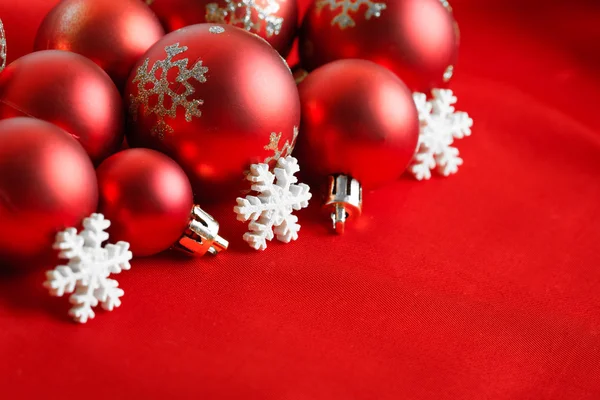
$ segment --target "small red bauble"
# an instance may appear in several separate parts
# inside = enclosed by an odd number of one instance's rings
[[[160,0],[149,0],[150,6],[157,14],[168,32],[172,31],[191,25],[205,22],[228,24],[241,28],[258,35],[266,40],[279,52],[284,56],[288,54],[290,50],[297,31],[298,9],[296,0]]]
[[[13,118],[0,122],[0,260],[21,265],[25,268],[30,261],[52,254],[52,244],[56,233],[66,227],[79,226],[82,219],[96,210],[98,197],[96,176],[93,165],[81,145],[68,134],[59,128],[47,122],[31,118]]]
[[[134,256],[147,256],[159,253],[169,248],[179,241],[190,226],[190,221],[197,210],[193,203],[193,195],[190,183],[183,170],[170,158],[158,152],[147,149],[128,149],[114,155],[103,162],[97,171],[100,198],[99,211],[112,222],[109,231],[112,240],[129,242]],[[218,225],[215,221],[217,231],[213,232],[213,242],[217,237],[216,244],[205,242],[211,238],[204,237],[205,252],[210,250],[211,246],[217,252],[226,248],[227,243],[217,236]],[[187,247],[188,252],[194,252],[192,248]],[[185,247],[185,240],[179,244]]]
[[[49,121],[62,128],[79,141],[92,159],[96,163],[118,150],[123,140],[123,132],[124,116],[121,96],[111,80],[102,69],[86,58],[74,53],[59,51],[42,51],[27,55],[9,65],[0,76],[0,120],[18,116],[29,116]]]
[[[140,0],[63,0],[49,12],[39,29],[35,42],[35,50],[53,49],[70,51],[84,55],[96,63],[109,74],[119,88],[123,87],[134,64],[145,51],[164,35],[164,30],[154,13]]]
[[[198,24],[167,34],[142,57],[129,80],[125,97],[130,109],[130,121],[127,137],[130,146],[152,148],[168,154],[186,171],[196,192],[203,200],[235,197],[237,191],[245,187],[243,175],[251,163],[270,162],[292,150],[300,120],[300,103],[297,88],[290,70],[278,53],[262,39],[241,29],[226,25]]]
[[[414,91],[428,92],[432,88],[441,87],[451,79],[458,53],[459,36],[455,20],[448,4],[439,0],[374,0],[354,2],[347,0],[336,1],[316,0],[308,10],[301,29],[300,51],[302,63],[305,68],[312,70],[331,61],[347,58],[367,59],[386,67],[394,72]]]
[[[303,162],[304,170],[318,177],[342,175],[348,179],[331,178],[328,205],[350,207],[344,203],[344,197],[351,198],[354,211],[359,212],[362,200],[360,184],[369,189],[377,187],[395,180],[402,174],[414,154],[418,142],[419,128],[418,114],[410,91],[396,75],[386,69],[366,60],[341,60],[326,65],[309,74],[299,85],[302,108],[302,119],[297,151],[298,157]]]

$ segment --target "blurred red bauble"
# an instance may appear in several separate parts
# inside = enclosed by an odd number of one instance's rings
[[[130,243],[134,256],[147,256],[159,253],[173,246],[184,234],[189,225],[193,211],[193,195],[191,185],[183,170],[170,158],[158,152],[147,149],[128,149],[114,155],[103,162],[97,170],[100,200],[99,211],[112,222],[109,231],[112,240],[117,241],[122,240]]]
[[[96,63],[109,74],[119,88],[123,87],[133,66],[144,52],[164,35],[164,31],[154,13],[141,0],[63,0],[50,11],[40,26],[35,42],[35,50],[53,49],[70,51],[84,55]]]
[[[27,55],[9,65],[0,75],[0,120],[18,116],[29,116],[48,121],[62,128],[79,141],[92,159],[96,163],[118,150],[123,140],[124,116],[121,96],[108,75],[92,62],[84,57],[74,53],[59,51],[42,51]]]
[[[146,147],[161,151],[172,157],[187,172],[197,196],[205,200],[218,200],[229,197],[234,198],[245,185],[243,177],[250,164],[260,162],[270,162],[292,150],[300,120],[300,104],[297,87],[286,63],[274,49],[255,35],[228,25],[198,24],[170,33],[161,40],[144,55],[129,79],[125,97],[130,109],[130,123],[127,132],[128,143],[133,147]]]
[[[303,164],[304,171],[317,177],[340,175],[348,177],[342,181],[331,179],[328,205],[342,204],[345,197],[352,198],[351,204],[359,213],[362,200],[360,184],[369,189],[394,181],[402,174],[415,152],[418,140],[419,126],[418,114],[410,91],[396,75],[386,69],[366,60],[341,60],[326,65],[309,74],[299,86],[302,109],[301,131],[298,139],[297,156]]]
[[[150,6],[159,17],[165,28],[169,32],[191,25],[205,22],[214,23],[229,24],[256,34],[268,41],[277,51],[286,56],[289,52],[297,32],[298,8],[296,0],[149,0]]]
[[[60,0],[29,0],[25,1],[5,0],[0,0],[0,17],[2,20],[6,34],[6,38],[9,50],[7,53],[7,62],[9,63],[33,51],[35,37],[41,23],[46,15]]]
[[[309,71],[334,60],[350,58],[366,59],[378,63],[394,72],[414,91],[428,92],[432,88],[442,87],[451,79],[458,56],[459,35],[458,28],[448,3],[437,0],[373,0],[362,2],[316,0],[307,12],[301,30],[300,49],[302,64]]]
[[[68,134],[54,125],[43,121],[31,118],[13,118],[0,122],[0,260],[27,268],[29,262],[51,254],[55,234],[66,227],[79,226],[82,219],[96,210],[98,197],[96,176],[93,165],[82,147]]]

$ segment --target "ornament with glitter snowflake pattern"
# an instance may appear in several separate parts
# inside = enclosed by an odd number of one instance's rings
[[[428,100],[424,93],[415,93],[413,96],[419,115],[420,126],[419,145],[408,170],[418,180],[431,179],[431,170],[435,169],[440,175],[448,176],[457,172],[459,166],[463,164],[463,160],[459,155],[459,150],[452,146],[455,139],[461,139],[470,135],[473,121],[466,112],[456,112],[454,106],[458,99],[453,94],[452,90],[442,89],[433,89],[432,94],[432,99]]]
[[[277,0],[220,0],[224,4],[222,8],[217,1],[206,5],[206,21],[208,22],[228,24],[240,27],[248,31],[257,32],[262,28],[263,21],[267,37],[280,34],[284,19],[275,15],[280,11],[280,5]],[[266,4],[263,6],[259,5],[261,2]]]
[[[165,121],[165,117],[176,118],[177,108],[181,107],[185,109],[185,120],[190,123],[193,118],[202,116],[199,107],[205,102],[200,99],[187,99],[196,92],[189,80],[193,79],[201,83],[206,82],[207,67],[203,66],[201,60],[197,60],[192,69],[187,69],[189,61],[186,57],[173,62],[174,57],[188,51],[188,46],[180,47],[179,42],[165,48],[167,56],[165,60],[155,62],[151,69],[149,69],[149,58],[139,67],[132,83],[137,83],[138,94],[130,96],[130,113],[133,120],[137,119],[139,108],[142,107],[144,116],[155,114],[157,119],[156,125],[152,128],[152,134],[162,139],[166,134],[173,133],[173,128]],[[182,93],[175,92],[171,87],[168,77],[168,73],[173,68],[178,68],[179,72],[176,80],[184,89]],[[153,96],[157,96],[157,103],[152,107],[150,99]],[[164,103],[168,98],[172,105],[168,108]],[[160,69],[160,78],[155,77]]]
[[[67,293],[73,293],[70,297],[70,301],[73,305],[68,314],[77,322],[84,323],[96,316],[93,309],[99,302],[104,310],[111,311],[122,304],[120,298],[125,293],[118,286],[118,281],[108,278],[110,274],[117,274],[124,270],[129,270],[132,257],[127,241],[114,244],[101,245],[110,237],[105,231],[110,225],[110,221],[106,220],[102,214],[93,214],[83,221],[84,230],[77,234],[76,228],[70,228],[58,234],[53,248],[60,250],[59,258],[69,260],[68,265],[61,265],[46,273],[47,280],[43,285],[49,290],[51,295],[60,297]]]
[[[255,250],[265,250],[267,246],[267,240],[271,240],[275,237],[286,244],[293,240],[297,240],[300,227],[298,223],[298,217],[292,214],[294,210],[299,210],[308,206],[308,202],[311,198],[310,188],[305,183],[297,184],[298,180],[294,175],[300,170],[297,160],[293,157],[289,156],[278,160],[276,168],[271,172],[267,164],[255,164],[251,166],[251,170],[247,177],[252,184],[252,189],[258,196],[249,195],[245,198],[237,198],[237,206],[233,208],[239,221],[250,221],[249,226],[250,232],[245,233],[243,239]]]
[[[328,7],[332,12],[336,13],[331,23],[333,26],[337,25],[341,29],[351,28],[357,25],[351,15],[359,12],[361,6],[365,5],[367,9],[364,15],[365,20],[369,20],[373,17],[378,18],[387,7],[385,3],[377,2],[370,0],[317,0],[316,5],[316,11],[321,12],[323,8]]]

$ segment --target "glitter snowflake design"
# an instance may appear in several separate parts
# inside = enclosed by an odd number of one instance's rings
[[[332,26],[338,25],[340,29],[344,29],[354,27],[356,26],[355,20],[351,17],[350,13],[357,13],[361,7],[361,6],[366,5],[367,9],[364,16],[366,20],[370,20],[373,17],[379,18],[383,12],[387,7],[385,3],[370,1],[372,0],[317,0],[316,5],[317,12],[321,12],[323,8],[327,7],[333,12],[338,11],[338,12],[332,21]]]
[[[61,265],[46,273],[47,280],[43,285],[49,290],[51,295],[60,297],[67,293],[73,293],[70,297],[70,301],[73,305],[69,312],[76,322],[85,323],[96,316],[92,308],[100,303],[103,309],[110,311],[122,304],[120,298],[125,293],[118,286],[118,282],[108,278],[110,274],[117,274],[124,270],[129,270],[132,254],[129,250],[129,243],[119,241],[116,245],[108,244],[103,248],[102,243],[108,240],[109,235],[105,231],[110,225],[110,221],[106,220],[102,214],[93,214],[83,221],[84,230],[78,234],[76,229],[70,228],[58,234],[53,248],[60,250],[59,258],[69,260],[68,265]]]
[[[256,34],[261,28],[264,21],[267,37],[280,34],[285,18],[275,16],[280,11],[280,6],[277,0],[221,0],[222,7],[216,2],[206,4],[206,21],[216,23],[228,24],[240,27],[248,31],[252,31]],[[259,4],[265,4],[261,7]]]
[[[273,151],[273,155],[264,160],[265,165],[270,163],[270,162],[278,160],[282,157],[286,157],[290,155],[294,149],[297,138],[299,131],[298,127],[294,127],[293,133],[293,137],[291,142],[287,141],[286,140],[282,147],[280,144],[282,136],[282,133],[277,133],[273,132],[270,136],[270,141],[268,145],[263,148],[268,151]]]
[[[137,120],[139,107],[143,106],[144,117],[155,113],[157,120],[156,124],[152,129],[152,134],[162,139],[167,135],[174,132],[173,128],[165,121],[165,117],[175,118],[178,107],[185,108],[185,120],[190,123],[193,118],[202,116],[199,107],[205,102],[200,99],[187,100],[196,91],[190,82],[191,78],[201,83],[206,83],[207,67],[203,66],[201,60],[197,61],[191,70],[187,68],[189,61],[187,57],[173,62],[174,57],[188,51],[188,46],[179,47],[179,42],[165,48],[167,59],[160,61],[156,61],[149,71],[149,63],[151,59],[147,58],[139,68],[133,82],[137,84],[138,94],[130,96],[130,113],[134,121]],[[178,68],[179,72],[175,82],[179,83],[178,93],[173,90],[168,79],[168,73],[173,68]],[[157,96],[158,100],[154,106],[149,105],[151,96]],[[165,99],[170,99],[170,107],[165,106]],[[160,79],[156,76],[160,69]],[[184,88],[182,92],[179,88]]]
[[[3,71],[6,66],[7,60],[7,44],[4,27],[1,19],[0,22],[0,72]]]
[[[413,97],[419,114],[420,132],[418,148],[408,169],[418,180],[431,179],[431,170],[436,169],[438,173],[444,176],[448,176],[457,172],[459,167],[464,161],[460,158],[458,149],[451,146],[455,139],[460,139],[471,135],[472,120],[466,112],[455,112],[453,105],[458,101],[451,90],[441,89],[434,89],[432,92],[433,98],[429,101],[424,93],[415,93]]]
[[[307,184],[296,184],[299,180],[294,176],[300,170],[297,160],[293,157],[289,156],[280,158],[274,171],[270,173],[268,164],[255,164],[251,166],[251,170],[247,178],[252,184],[252,189],[258,196],[249,195],[245,198],[237,198],[237,206],[233,208],[238,220],[244,222],[249,221],[249,231],[242,237],[255,250],[265,250],[267,246],[267,240],[271,241],[275,237],[286,244],[293,240],[297,240],[300,227],[298,223],[298,217],[292,214],[294,210],[299,210],[308,206],[308,202],[313,197]]]

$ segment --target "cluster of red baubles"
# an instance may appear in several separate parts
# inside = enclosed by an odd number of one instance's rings
[[[270,162],[289,154],[297,141],[296,155],[313,180],[330,177],[327,204],[340,231],[347,216],[361,211],[361,185],[371,189],[400,177],[417,146],[419,122],[410,91],[442,86],[451,75],[458,48],[458,33],[448,3],[434,0],[315,1],[298,28],[298,8],[294,0],[259,0],[252,2],[225,0],[62,0],[50,11],[37,30],[33,52],[10,63],[0,75],[0,261],[14,264],[45,257],[57,230],[77,225],[92,212],[99,211],[112,221],[111,240],[128,240],[135,256],[153,255],[176,245],[192,252],[217,252],[227,246],[218,236],[192,230],[193,223],[213,224],[193,201],[233,201],[243,185],[243,174],[251,163]],[[284,59],[299,33],[301,66],[311,73],[298,86]],[[10,53],[11,24],[5,22]],[[182,235],[195,241],[181,241]]]

